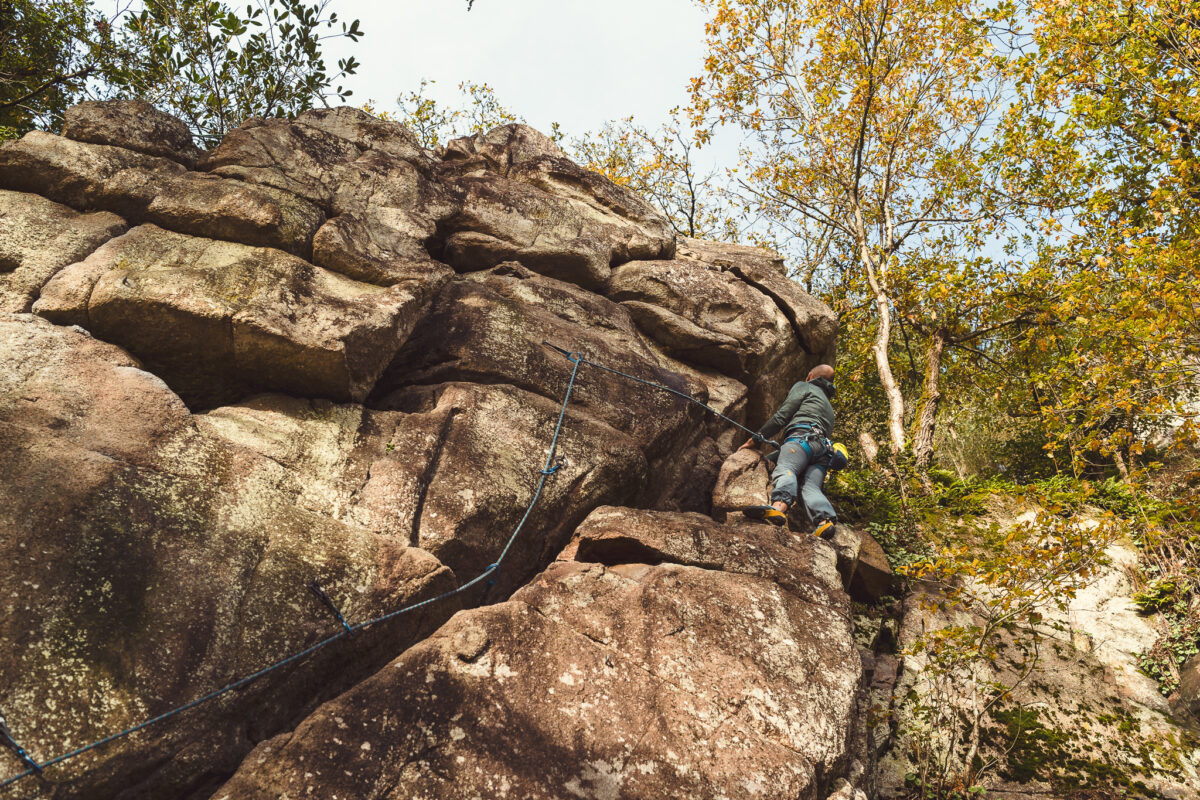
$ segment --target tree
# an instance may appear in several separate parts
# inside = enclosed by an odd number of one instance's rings
[[[426,92],[436,81],[422,78],[418,90],[397,97],[398,112],[394,117],[412,130],[424,147],[432,149],[454,138],[480,133],[499,126],[524,121],[519,116],[509,111],[501,105],[492,87],[485,83],[461,82],[458,87],[462,100],[461,106],[451,108],[441,105]]]
[[[914,412],[911,443],[914,465],[925,482],[933,456],[937,418],[944,396],[943,376],[948,358],[955,355],[961,362],[959,371],[978,388],[978,372],[999,368],[1007,373],[1007,348],[998,343],[998,337],[1020,335],[1032,312],[1020,298],[1018,280],[1007,263],[979,255],[968,257],[961,254],[971,248],[955,241],[933,240],[900,264],[892,282],[897,288],[894,299],[910,369],[922,367],[919,396]],[[912,352],[909,331],[924,338],[923,352],[916,356]]]
[[[1126,475],[1149,441],[1171,429],[1177,445],[1196,441],[1200,376],[1200,264],[1195,255],[1200,239],[1196,202],[1200,197],[1200,163],[1194,148],[1200,113],[1195,87],[1200,76],[1200,3],[1159,0],[1131,4],[1100,0],[1063,4],[1032,0],[1025,6],[1027,48],[1018,63],[1020,97],[1004,120],[994,157],[1003,166],[1004,190],[1018,200],[1030,228],[1037,230],[1036,261],[1027,278],[1027,294],[1039,299],[1039,312],[1020,349],[1039,393],[1041,413],[1055,443],[1068,446],[1078,469],[1095,455],[1111,460]]]
[[[714,14],[707,28],[708,54],[703,75],[692,82],[693,115],[704,136],[723,124],[738,125],[753,143],[745,149],[739,186],[751,206],[767,215],[833,236],[837,253],[852,253],[872,305],[875,334],[870,348],[888,408],[887,425],[893,459],[906,448],[906,403],[892,364],[893,312],[900,265],[921,243],[953,230],[961,241],[971,246],[987,234],[999,214],[979,170],[984,131],[1000,106],[1002,70],[991,43],[983,9],[975,3],[925,0],[897,4],[886,0],[701,0]]]
[[[249,116],[289,117],[331,97],[343,100],[352,93],[334,82],[355,72],[359,64],[352,56],[338,60],[336,73],[330,74],[321,53],[321,43],[332,37],[346,37],[356,42],[362,34],[358,21],[339,23],[337,14],[328,10],[332,0],[307,5],[301,0],[255,0],[241,14],[218,0],[147,0],[140,12],[126,16],[123,26],[133,55],[127,62],[107,65],[105,77],[115,94],[142,98],[182,118],[202,141],[213,143]]]
[[[0,140],[16,137],[36,127],[57,127],[66,108],[96,74],[101,63],[112,56],[107,52],[112,47],[111,24],[91,9],[88,0],[4,0],[0,5]]]
[[[335,82],[355,72],[359,63],[352,57],[340,59],[331,75],[321,52],[322,43],[334,36],[357,40],[362,34],[358,22],[340,23],[327,0],[307,6],[302,0],[255,0],[240,13],[219,0],[144,0],[136,12],[124,7],[111,20],[95,13],[86,0],[11,0],[0,5],[0,124],[16,136],[34,127],[56,128],[67,105],[87,98],[141,97],[184,120],[204,143],[212,143],[249,116],[290,116],[333,97],[343,101],[351,93]]]
[[[655,131],[650,131],[629,117],[607,123],[597,132],[587,132],[571,141],[571,155],[586,167],[604,175],[618,185],[625,186],[645,197],[663,213],[679,235],[697,238],[738,238],[732,214],[717,183],[716,170],[702,173],[694,159],[696,143],[686,130],[677,109],[672,109],[672,120]]]

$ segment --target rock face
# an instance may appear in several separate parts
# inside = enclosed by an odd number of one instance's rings
[[[503,556],[500,570],[468,591],[329,644],[233,693],[53,766],[18,785],[22,796],[77,799],[200,798],[220,797],[283,796],[300,780],[330,796],[520,796],[535,791],[584,796],[818,796],[849,776],[849,721],[863,677],[831,548],[763,527],[712,521],[712,491],[734,435],[680,395],[580,364],[543,492],[528,515],[574,364],[547,344],[700,400],[753,426],[813,364],[833,358],[834,316],[787,282],[770,252],[674,239],[666,221],[641,199],[572,163],[541,133],[511,125],[427,153],[403,127],[348,108],[305,112],[294,120],[250,120],[208,153],[197,150],[183,124],[136,101],[71,108],[61,137],[38,132],[0,147],[0,566],[8,599],[0,630],[0,709],[17,741],[42,762],[167,711],[344,630],[306,586],[316,578],[352,624],[469,582]],[[24,769],[10,751],[0,748],[0,781]],[[363,768],[296,767],[299,758]]]
[[[106,243],[84,260],[58,273],[42,290],[34,312],[57,323],[85,325],[96,335],[123,346],[175,389],[190,407],[208,408],[259,391],[282,391],[337,400],[363,400],[436,292],[449,278],[448,270],[432,271],[421,281],[411,281],[384,288],[351,280],[281,251],[183,235],[146,224]]]
[[[1172,698],[1172,709],[1176,716],[1186,724],[1190,725],[1193,730],[1200,731],[1200,656],[1194,656],[1181,667],[1179,686]]]
[[[593,513],[575,535],[572,559],[558,561],[505,603],[459,614],[447,626],[359,686],[324,706],[294,731],[260,745],[215,799],[358,796],[385,798],[533,797],[821,797],[848,760],[846,733],[863,676],[844,612],[847,600],[832,568],[833,553],[823,541],[794,539],[751,523],[729,528],[703,516],[605,507]]]
[[[337,625],[307,594],[305,583],[318,577],[355,617],[364,618],[453,585],[455,576],[424,549],[295,506],[277,484],[284,482],[280,465],[201,431],[178,397],[119,348],[29,315],[0,315],[0,348],[9,355],[0,374],[0,539],[2,580],[11,590],[2,627],[3,714],[25,747],[43,759],[144,720],[332,634]],[[399,647],[433,629],[455,609],[448,604],[430,608],[377,637],[323,650],[305,670],[280,673],[151,736],[92,752],[49,774],[42,791],[53,797],[178,797],[231,769],[254,741],[296,720],[306,707],[363,677]],[[15,772],[16,760],[6,757],[6,772]]]
[[[60,270],[83,259],[107,240],[124,232],[127,227],[121,218],[106,212],[83,214],[35,195],[0,190],[0,311],[15,312],[28,311],[42,286]]]
[[[1192,800],[1200,783],[1200,742],[1166,714],[1167,705],[1149,678],[1135,671],[1135,655],[1127,650],[1137,627],[1125,613],[1133,603],[1119,594],[1126,576],[1124,546],[1116,545],[1110,555],[1115,561],[1104,569],[1073,600],[1067,613],[1048,609],[1042,646],[1023,654],[1021,640],[1003,639],[999,657],[976,672],[974,685],[965,674],[959,685],[948,688],[927,670],[928,656],[913,644],[925,633],[950,625],[971,625],[981,620],[960,608],[932,609],[917,592],[906,596],[897,645],[903,659],[888,715],[903,734],[894,741],[876,743],[883,755],[877,775],[878,795],[883,798],[908,797],[906,775],[915,772],[920,750],[946,746],[909,703],[951,703],[968,710],[972,688],[994,682],[1014,689],[985,719],[981,739],[981,756],[991,762],[987,794],[1008,798],[1050,797],[1071,800],[1083,789],[1098,791],[1100,796],[1163,797],[1173,800]],[[951,770],[963,766],[951,758]],[[1089,602],[1092,610],[1080,613]]]

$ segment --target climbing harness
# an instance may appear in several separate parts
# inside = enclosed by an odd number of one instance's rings
[[[817,465],[813,450],[812,442],[818,442],[824,447],[821,459],[823,463],[818,466],[828,467],[832,462],[834,443],[818,428],[810,424],[802,424],[790,429],[798,433],[786,435],[784,443],[795,442],[803,448],[814,465]]]
[[[489,590],[495,582],[495,577],[537,503],[547,480],[564,466],[565,460],[557,455],[557,449],[567,409],[581,365],[586,365],[678,396],[700,406],[710,413],[748,433],[757,441],[779,447],[778,443],[768,440],[694,397],[673,388],[585,359],[580,352],[563,349],[548,342],[542,343],[566,357],[573,365],[561,404],[545,463],[538,472],[539,476],[530,501],[522,516],[503,547],[498,558],[473,579],[434,597],[419,601],[357,624],[350,624],[320,583],[314,579],[307,587],[342,627],[338,632],[276,662],[184,704],[93,742],[57,756],[39,764],[15,740],[0,715],[0,744],[12,749],[29,769],[0,782],[0,790],[34,774],[41,774],[44,769],[67,761],[120,739],[124,738],[245,687],[268,674],[295,663],[342,639],[379,624],[437,603],[485,582]]]

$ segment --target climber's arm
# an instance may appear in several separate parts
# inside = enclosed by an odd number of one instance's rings
[[[782,405],[777,411],[762,427],[759,431],[757,437],[751,437],[738,449],[746,449],[753,448],[758,440],[770,440],[783,429],[799,409],[803,401],[806,391],[806,384],[799,382],[792,387]]]

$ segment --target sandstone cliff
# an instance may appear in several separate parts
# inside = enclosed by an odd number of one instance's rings
[[[0,707],[16,740],[43,762],[176,707],[330,636],[340,625],[305,587],[317,578],[352,623],[459,586],[492,564],[531,500],[572,364],[543,341],[702,400],[755,426],[811,364],[832,360],[836,322],[828,309],[798,289],[769,251],[675,238],[665,220],[641,199],[568,161],[551,141],[526,126],[509,126],[425,152],[404,128],[348,108],[307,112],[294,121],[250,120],[210,152],[199,152],[182,124],[140,103],[110,102],[72,108],[61,136],[34,132],[0,150],[0,578],[8,593],[0,637]],[[343,639],[220,698],[55,765],[4,790],[17,796],[62,798],[353,797],[823,797],[845,777],[857,777],[864,676],[843,587],[855,576],[858,551],[710,515],[718,472],[736,432],[682,397],[584,366],[566,412],[558,453],[564,458],[492,583]],[[4,777],[24,770],[14,753],[0,751]]]

